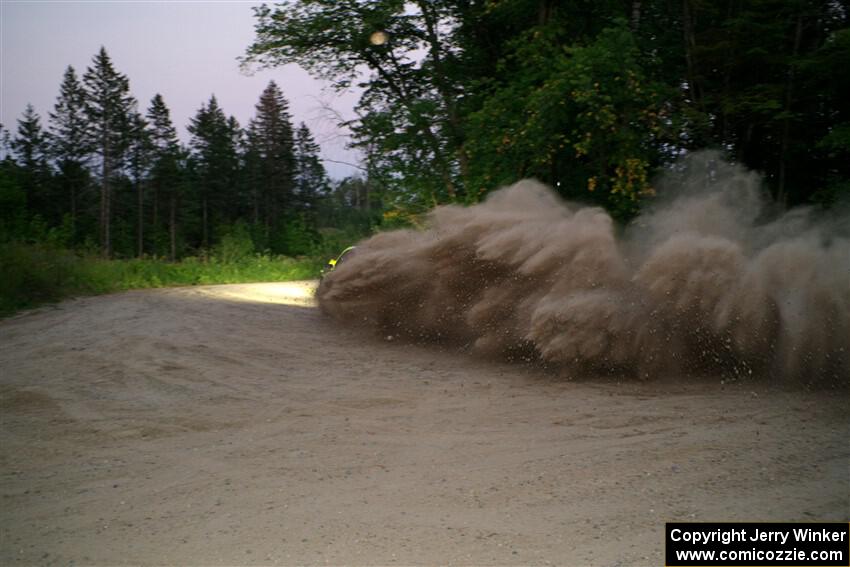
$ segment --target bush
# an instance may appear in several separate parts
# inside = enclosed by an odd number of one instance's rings
[[[226,230],[219,244],[215,247],[214,252],[217,259],[226,264],[231,263],[241,262],[252,256],[255,251],[254,243],[252,239],[247,225],[243,222],[239,221]]]
[[[9,243],[0,245],[0,271],[4,275],[0,279],[0,314],[6,314],[20,308],[30,307],[38,304],[57,300],[64,296],[77,290],[80,286],[81,276],[75,255],[71,252],[55,248],[44,244],[28,245]]]

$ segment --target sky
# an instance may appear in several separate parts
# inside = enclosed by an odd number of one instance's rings
[[[226,114],[235,116],[244,127],[253,116],[259,95],[271,79],[276,82],[289,102],[294,125],[305,122],[321,145],[326,168],[331,177],[337,179],[356,174],[358,169],[328,160],[357,163],[358,154],[345,148],[348,139],[345,131],[338,129],[328,107],[347,119],[354,117],[353,108],[359,96],[357,92],[336,93],[295,65],[244,73],[237,60],[254,39],[254,20],[252,8],[260,3],[245,1],[88,1],[0,0],[0,122],[13,133],[27,103],[32,103],[45,126],[55,103],[64,70],[70,64],[82,75],[102,45],[106,48],[116,69],[129,78],[131,91],[145,112],[156,92],[163,96],[182,140],[188,141],[186,126],[199,107],[215,95]]]

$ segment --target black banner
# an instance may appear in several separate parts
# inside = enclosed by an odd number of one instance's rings
[[[850,567],[850,524],[846,523],[667,523],[665,538],[665,565],[670,567],[727,566],[801,566]]]

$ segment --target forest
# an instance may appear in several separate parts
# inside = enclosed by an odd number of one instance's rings
[[[319,156],[319,147],[305,123],[293,126],[285,96],[272,80],[259,96],[255,118],[244,128],[221,108],[214,95],[202,105],[186,127],[191,136],[188,147],[181,144],[163,96],[155,95],[144,113],[130,92],[128,78],[116,70],[105,47],[101,49],[81,78],[70,65],[63,75],[60,92],[46,127],[30,105],[24,112],[14,137],[5,132],[6,157],[1,172],[3,215],[0,231],[4,239],[22,238],[99,251],[104,258],[153,256],[174,260],[206,250],[228,238],[250,243],[251,250],[301,256],[312,251],[319,235],[315,231],[321,199],[328,199],[330,184]]]
[[[247,69],[297,64],[338,90],[362,89],[354,120],[339,122],[363,157],[361,177],[329,181],[316,142],[306,124],[293,125],[285,93],[272,81],[259,96],[254,119],[242,126],[211,96],[186,126],[192,138],[181,145],[166,102],[159,94],[145,107],[132,96],[129,78],[116,69],[104,47],[82,73],[69,66],[62,78],[55,106],[46,118],[27,108],[15,126],[0,129],[3,160],[0,164],[0,243],[43,243],[109,258],[158,258],[169,262],[221,253],[317,256],[383,229],[420,224],[423,213],[444,203],[473,204],[503,185],[531,176],[554,187],[566,199],[603,206],[620,222],[629,222],[654,195],[653,176],[690,152],[709,147],[763,175],[765,188],[782,208],[805,204],[828,208],[850,197],[850,15],[845,4],[836,0],[458,0],[355,0],[291,0],[255,9],[255,38],[240,61]]]
[[[355,82],[365,89],[352,127],[355,145],[363,150],[370,180],[391,198],[383,204],[416,212],[444,202],[474,203],[496,187],[530,176],[556,187],[566,198],[599,204],[626,222],[653,193],[652,176],[686,153],[703,148],[720,149],[728,159],[761,173],[775,200],[787,207],[811,202],[828,206],[849,192],[850,78],[844,69],[850,57],[847,4],[831,0],[649,0],[564,0],[368,1],[339,3],[328,0],[289,2],[256,10],[256,38],[244,61],[267,66],[293,62],[345,89]]]

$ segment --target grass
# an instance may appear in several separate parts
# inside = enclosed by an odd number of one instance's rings
[[[75,296],[102,294],[125,290],[174,286],[299,280],[318,277],[323,261],[313,258],[293,258],[262,255],[248,255],[241,258],[224,261],[214,256],[207,258],[187,258],[176,264],[153,258],[122,260],[108,260],[42,244],[0,243],[0,316],[6,316],[21,310]]]

